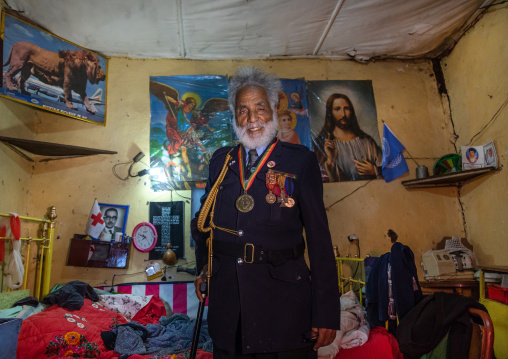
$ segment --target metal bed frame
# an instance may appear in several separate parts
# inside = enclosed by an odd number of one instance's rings
[[[37,262],[35,270],[35,278],[34,276],[35,286],[33,296],[40,300],[49,293],[52,257],[54,236],[55,220],[57,216],[55,206],[51,206],[47,214],[47,219],[43,219],[23,216],[19,216],[20,220],[30,222],[42,224],[41,238],[25,237],[21,237],[19,240],[26,241],[25,245],[21,250],[22,252],[25,247],[24,264],[24,272],[22,289],[27,289],[27,281],[28,277],[31,247],[34,242],[37,243]],[[10,217],[10,213],[0,213],[0,217]],[[11,237],[0,237],[0,239],[11,239]]]
[[[358,298],[362,306],[364,303],[363,299],[362,288],[366,286],[365,278],[361,279],[355,279],[351,277],[345,277],[344,270],[343,266],[345,262],[357,263],[358,265],[362,267],[362,273],[365,273],[364,268],[364,259],[355,257],[336,257],[335,260],[336,260],[338,276],[338,285],[343,295],[346,283],[350,284],[349,285],[349,290],[353,290],[353,284],[356,283],[359,285],[359,293]]]

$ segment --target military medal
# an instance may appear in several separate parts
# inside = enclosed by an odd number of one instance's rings
[[[286,200],[286,206],[291,208],[292,207],[295,205],[295,200],[290,196],[293,194],[294,188],[294,184],[291,178],[290,177],[286,177],[285,182],[285,189],[288,196],[288,197]]]
[[[240,175],[240,180],[245,193],[238,197],[235,203],[237,210],[243,213],[246,213],[252,210],[254,206],[254,198],[250,195],[247,192],[250,187],[253,183],[256,176],[263,166],[272,152],[278,142],[278,138],[264,153],[261,158],[258,165],[255,169],[253,168],[249,177],[245,182],[244,177],[244,166],[243,164],[245,155],[243,146],[241,146],[238,152],[238,156]]]
[[[280,207],[286,207],[286,201],[287,203],[286,195],[285,184],[286,174],[282,173],[278,173],[280,174],[277,174],[277,184],[280,189],[280,197],[278,200],[278,202],[282,203],[280,205]]]
[[[267,163],[267,167],[269,168],[273,168],[276,164],[274,161],[270,161]]]
[[[271,204],[275,203],[277,198],[276,195],[272,193],[273,190],[276,184],[276,175],[270,172],[266,172],[266,185],[269,191],[265,198],[268,203]],[[271,160],[269,163],[272,162]]]
[[[237,199],[235,203],[236,208],[241,212],[244,213],[248,212],[252,210],[254,206],[254,198],[245,192],[244,194],[237,198]]]

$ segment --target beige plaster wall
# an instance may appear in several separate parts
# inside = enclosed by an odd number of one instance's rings
[[[482,19],[463,37],[450,55],[441,61],[450,98],[451,112],[456,131],[459,136],[457,143],[460,146],[485,144],[493,140],[499,157],[499,165],[504,168],[499,172],[464,186],[461,192],[461,199],[464,207],[467,237],[473,245],[481,265],[506,265],[506,255],[508,251],[508,222],[506,216],[508,212],[508,174],[506,170],[508,149],[508,133],[506,125],[508,121],[508,106],[503,106],[508,99],[508,43],[505,38],[508,33],[508,4],[502,4],[490,8]]]
[[[140,151],[149,154],[149,76],[206,74],[231,75],[240,65],[256,65],[276,73],[283,78],[304,78],[308,80],[372,80],[378,115],[378,126],[381,134],[384,120],[418,162],[431,170],[435,159],[454,150],[450,142],[452,132],[448,111],[448,102],[439,95],[430,63],[381,62],[368,64],[341,61],[319,60],[229,61],[146,60],[115,58],[109,62],[107,104],[107,125],[103,127],[36,110],[6,99],[0,99],[2,117],[0,133],[5,136],[17,136],[45,141],[117,151],[118,155],[104,155],[37,163],[32,171],[30,165],[2,145],[0,152],[2,163],[2,197],[8,197],[7,202],[0,202],[0,211],[9,211],[20,207],[27,208],[31,215],[42,215],[48,206],[55,205],[58,213],[53,260],[52,284],[78,279],[97,285],[111,284],[113,275],[122,275],[115,278],[115,283],[145,280],[144,270],[148,256],[133,249],[128,270],[79,268],[66,266],[70,238],[76,233],[82,233],[94,198],[100,202],[130,205],[127,229],[130,233],[137,223],[148,220],[148,201],[180,200],[176,193],[154,193],[150,191],[147,177],[122,181],[112,175],[112,165],[130,160]],[[408,159],[410,174],[388,184],[381,180],[325,184],[324,201],[328,209],[328,216],[334,244],[338,245],[341,255],[356,254],[356,248],[347,241],[347,235],[354,233],[360,238],[361,255],[378,255],[389,251],[391,244],[384,236],[388,228],[393,228],[399,235],[399,240],[414,250],[418,267],[421,253],[430,249],[445,236],[464,235],[461,210],[457,197],[457,190],[453,188],[407,191],[400,181],[415,178],[416,163]],[[178,273],[173,268],[169,273],[179,280],[191,280],[191,275]],[[189,236],[188,228],[190,205],[186,204],[186,240]],[[128,166],[118,166],[118,171],[125,175]],[[190,192],[182,191],[180,195],[188,197]],[[195,259],[189,253],[188,259],[191,263]]]

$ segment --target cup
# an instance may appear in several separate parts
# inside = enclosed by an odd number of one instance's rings
[[[421,165],[417,167],[416,172],[416,177],[417,179],[421,179],[425,178],[429,176],[428,168],[426,166],[422,165]]]

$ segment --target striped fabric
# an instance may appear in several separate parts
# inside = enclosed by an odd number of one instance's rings
[[[138,283],[133,283],[121,284],[113,287],[113,292],[143,296],[144,295],[156,295],[168,303],[172,309],[174,313],[180,313],[188,315],[192,319],[196,318],[199,304],[199,300],[196,298],[194,283],[192,282],[167,282],[163,283],[152,284]],[[106,291],[111,291],[111,287],[96,287]],[[204,318],[206,318],[207,306],[205,306],[205,311]]]

